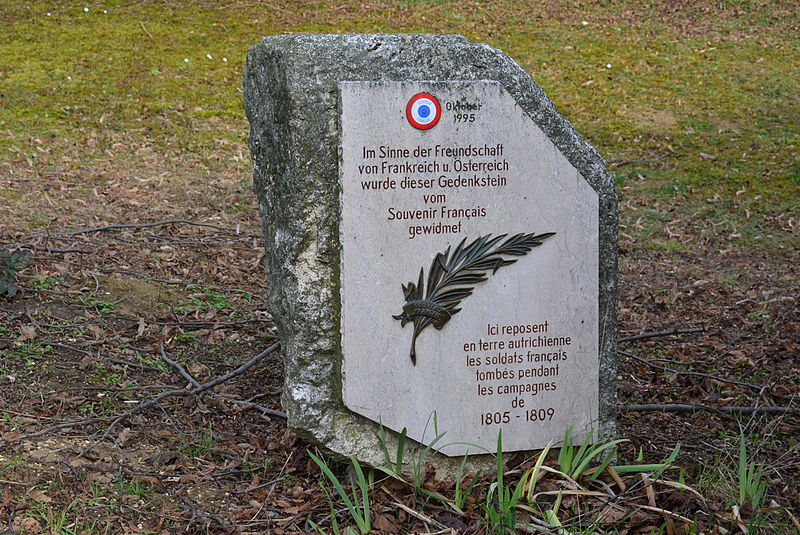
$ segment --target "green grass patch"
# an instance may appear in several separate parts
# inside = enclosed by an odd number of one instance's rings
[[[651,162],[634,170],[645,180],[630,180],[631,168],[621,167],[616,178],[628,188],[626,194],[647,201],[647,209],[635,217],[657,223],[666,197],[681,195],[682,209],[734,220],[737,231],[713,230],[720,238],[766,250],[778,240],[789,250],[798,242],[775,218],[798,219],[800,195],[800,104],[793,73],[800,71],[800,40],[791,37],[800,15],[791,2],[724,2],[714,6],[712,15],[691,6],[677,13],[663,1],[633,8],[621,2],[542,8],[541,16],[531,17],[529,9],[517,2],[381,1],[365,9],[359,2],[345,2],[335,10],[323,2],[278,2],[272,6],[240,5],[228,7],[212,2],[126,4],[110,1],[88,7],[12,0],[0,8],[4,28],[0,44],[0,151],[17,164],[46,169],[70,168],[110,150],[119,165],[142,158],[180,155],[214,172],[233,169],[247,176],[249,160],[225,157],[243,149],[247,133],[240,86],[246,50],[262,36],[286,32],[456,32],[503,49],[527,69],[576,128],[610,160]],[[47,218],[33,211],[24,224],[31,229],[47,227]],[[631,230],[637,238],[662,237],[657,225]],[[714,199],[716,210],[708,209],[708,199]],[[780,234],[766,241],[757,237]]]
[[[21,359],[30,367],[36,367],[38,362],[44,359],[48,359],[53,358],[56,354],[52,346],[35,342],[24,342],[19,345],[10,351],[10,355]]]

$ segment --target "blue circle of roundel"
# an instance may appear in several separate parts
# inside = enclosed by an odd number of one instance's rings
[[[435,126],[441,117],[442,109],[438,99],[430,93],[418,93],[409,100],[406,107],[406,113],[407,119],[412,126],[421,130],[426,130]]]

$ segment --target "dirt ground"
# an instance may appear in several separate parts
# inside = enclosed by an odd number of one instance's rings
[[[189,163],[166,166],[156,157],[121,171],[95,165],[87,172],[40,175],[23,165],[14,165],[1,191],[14,202],[3,216],[4,244],[19,244],[32,253],[32,264],[18,273],[19,295],[2,298],[0,402],[0,485],[4,486],[0,520],[19,533],[34,533],[57,524],[61,514],[78,533],[287,532],[308,530],[307,518],[325,518],[329,508],[306,448],[279,418],[258,408],[280,410],[281,366],[279,353],[272,353],[250,371],[216,388],[216,397],[175,397],[106,429],[113,416],[166,390],[192,385],[162,358],[161,349],[201,382],[228,372],[275,342],[275,329],[262,300],[268,280],[261,261],[263,252],[254,200],[246,174],[229,177],[203,175]],[[619,337],[674,329],[698,331],[620,342],[619,401],[621,405],[677,403],[714,406],[796,406],[800,380],[800,310],[798,306],[798,266],[791,251],[752,252],[735,248],[721,249],[701,233],[704,222],[689,219],[669,231],[692,252],[657,251],[643,248],[623,231],[620,243]],[[770,483],[770,495],[782,505],[798,505],[800,419],[796,415],[761,413],[739,416],[705,411],[673,413],[647,411],[620,413],[619,434],[630,439],[621,454],[632,458],[641,448],[649,459],[662,459],[679,441],[682,453],[678,461],[698,487],[736,486],[731,476],[713,468],[735,459],[740,429],[749,440],[752,459],[763,464]],[[385,524],[411,531],[420,520],[379,501]],[[44,229],[21,226],[31,205],[49,222]],[[24,439],[55,424],[83,419],[87,422]],[[394,489],[412,507],[417,498],[407,489]],[[623,213],[634,202],[621,191]],[[466,522],[461,530],[480,531]],[[92,226],[73,224],[79,218]]]
[[[137,131],[71,122],[69,135],[20,140],[18,149],[0,156],[0,256],[15,254],[22,264],[14,268],[0,266],[20,288],[16,296],[0,295],[0,534],[191,533],[314,533],[311,520],[332,533],[330,489],[307,452],[316,450],[287,429],[281,414],[282,365],[280,351],[266,354],[255,366],[200,396],[177,395],[122,419],[118,416],[166,392],[187,388],[225,375],[275,344],[277,332],[263,298],[269,282],[245,143],[247,125],[241,116],[235,124],[211,115],[202,121],[182,107],[165,111],[134,109],[130,114],[150,114],[147,124]],[[800,533],[800,524],[790,516],[800,505],[800,302],[800,267],[796,248],[798,228],[797,212],[751,214],[743,202],[741,219],[756,220],[760,241],[740,245],[741,229],[693,210],[679,192],[655,200],[619,181],[620,211],[618,426],[621,463],[661,461],[680,443],[679,477],[702,496],[661,489],[644,501],[696,522],[696,531],[677,531],[680,519],[665,512],[633,513],[609,533],[739,533],[729,514],[737,492],[737,456],[743,435],[749,461],[761,467],[768,486],[768,502],[792,510],[774,512],[781,532],[768,527],[752,533]],[[371,495],[374,530],[386,533],[489,533],[482,507],[495,479],[490,473],[479,478],[461,514],[390,478],[379,478]],[[626,164],[647,157],[654,176],[683,156],[678,143],[664,134],[689,124],[692,137],[707,130],[723,146],[728,132],[747,127],[710,124],[642,106],[619,113],[634,116],[653,133],[618,143],[636,148],[608,159],[618,177],[628,174]],[[720,17],[706,15],[703,2],[689,2],[685,36],[705,35]],[[767,139],[747,149],[788,162],[789,133],[783,143]],[[216,147],[210,154],[194,152],[172,129],[176,125]],[[534,461],[514,455],[508,462],[511,481]],[[455,485],[426,478],[423,487],[452,497]],[[586,120],[598,138],[611,137],[611,128]],[[342,524],[353,524],[338,498],[334,513]],[[763,158],[765,184],[779,164]],[[792,107],[772,118],[791,122]],[[580,22],[576,7],[562,16]],[[718,158],[700,151],[703,163]],[[346,468],[337,464],[336,473],[346,479]],[[357,16],[368,7],[350,7]],[[739,407],[745,412],[712,409]]]

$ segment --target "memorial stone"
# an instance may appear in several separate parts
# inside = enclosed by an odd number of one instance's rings
[[[285,360],[284,404],[291,426],[305,438],[339,455],[352,455],[372,465],[384,462],[383,446],[393,447],[401,431],[422,446],[444,432],[434,447],[443,466],[454,456],[492,452],[502,429],[504,452],[533,450],[559,440],[570,426],[579,440],[592,430],[604,437],[614,433],[615,381],[616,198],[612,179],[598,153],[581,138],[525,72],[502,52],[457,36],[397,35],[293,35],[267,38],[250,50],[244,77],[255,185],[266,238],[270,305],[279,329]]]

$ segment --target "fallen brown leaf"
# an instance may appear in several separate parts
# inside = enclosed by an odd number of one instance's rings
[[[24,341],[28,340],[32,340],[38,337],[38,333],[34,325],[22,325],[20,327],[21,335],[18,339]]]

